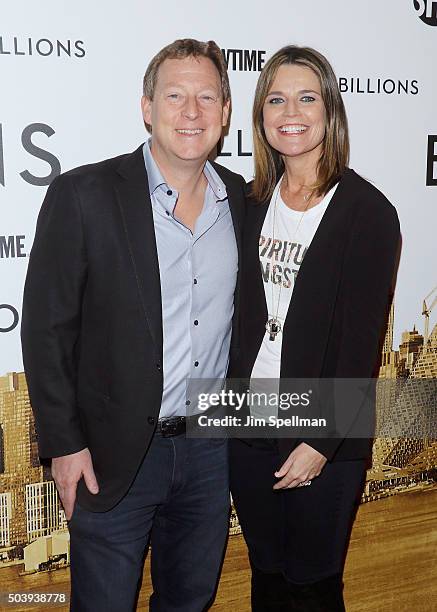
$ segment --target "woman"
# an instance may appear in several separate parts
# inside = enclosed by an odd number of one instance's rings
[[[253,112],[255,178],[251,185],[243,248],[241,303],[241,355],[232,369],[233,375],[254,379],[307,379],[370,378],[374,374],[387,312],[399,241],[399,225],[395,209],[376,188],[347,167],[349,155],[347,119],[336,79],[328,60],[312,49],[289,46],[278,51],[265,66],[257,83]],[[370,440],[345,434],[310,439],[301,431],[297,439],[291,431],[287,439],[231,440],[231,484],[234,501],[249,550],[252,573],[252,611],[293,610],[337,612],[343,610],[342,571],[351,526],[361,492],[370,451]]]

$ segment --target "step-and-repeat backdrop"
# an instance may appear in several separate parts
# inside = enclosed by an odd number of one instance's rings
[[[151,2],[136,0],[93,2],[86,0],[47,0],[43,3],[18,0],[2,3],[0,10],[0,512],[0,573],[19,583],[26,573],[57,568],[68,563],[68,538],[64,516],[49,476],[39,462],[22,362],[19,337],[22,291],[39,208],[49,183],[60,173],[79,165],[133,150],[146,138],[139,106],[143,73],[150,59],[161,47],[179,37],[217,40],[228,64],[233,96],[232,124],[218,161],[250,179],[252,175],[251,106],[257,77],[269,56],[283,45],[291,43],[313,46],[327,56],[334,66],[349,117],[351,137],[351,166],[378,186],[397,207],[402,224],[403,246],[396,293],[385,344],[381,378],[408,378],[437,376],[436,302],[437,142],[435,59],[437,55],[437,0],[390,0],[367,2],[344,0],[278,0],[269,4],[265,0],[206,2],[198,0]],[[413,488],[420,490],[434,485],[437,447],[432,439],[376,442],[363,501],[372,501]],[[419,399],[413,410],[421,411]]]

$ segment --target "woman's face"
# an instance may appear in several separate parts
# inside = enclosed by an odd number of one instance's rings
[[[272,147],[285,157],[295,157],[303,155],[314,159],[314,163],[317,163],[321,153],[326,124],[326,115],[318,76],[309,67],[293,64],[286,64],[279,67],[263,106],[263,124],[267,140]]]

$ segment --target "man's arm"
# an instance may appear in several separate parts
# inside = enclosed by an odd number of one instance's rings
[[[35,418],[41,457],[55,457],[76,452],[84,448],[86,444],[81,427],[76,402],[77,361],[75,351],[80,332],[81,304],[87,272],[86,255],[79,199],[71,178],[66,175],[56,178],[49,188],[38,217],[35,239],[30,256],[24,292],[21,333],[24,363],[31,402]]]
[[[31,403],[35,418],[40,457],[52,458],[52,473],[69,519],[73,509],[77,482],[83,474],[92,493],[98,490],[86,441],[81,427],[76,398],[77,368],[76,348],[80,333],[82,297],[87,276],[87,259],[79,197],[70,176],[60,176],[49,187],[38,218],[35,238],[30,257],[24,292],[21,332],[24,364]]]

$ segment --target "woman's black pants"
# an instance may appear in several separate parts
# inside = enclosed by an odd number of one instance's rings
[[[366,460],[340,461],[326,464],[321,473],[309,486],[277,491],[272,488],[277,480],[274,475],[281,463],[275,440],[231,440],[230,447],[231,488],[234,502],[248,548],[252,571],[252,610],[256,612],[283,611],[287,610],[311,612],[341,612],[344,608],[342,592],[342,574],[352,523],[357,509],[365,478]]]

